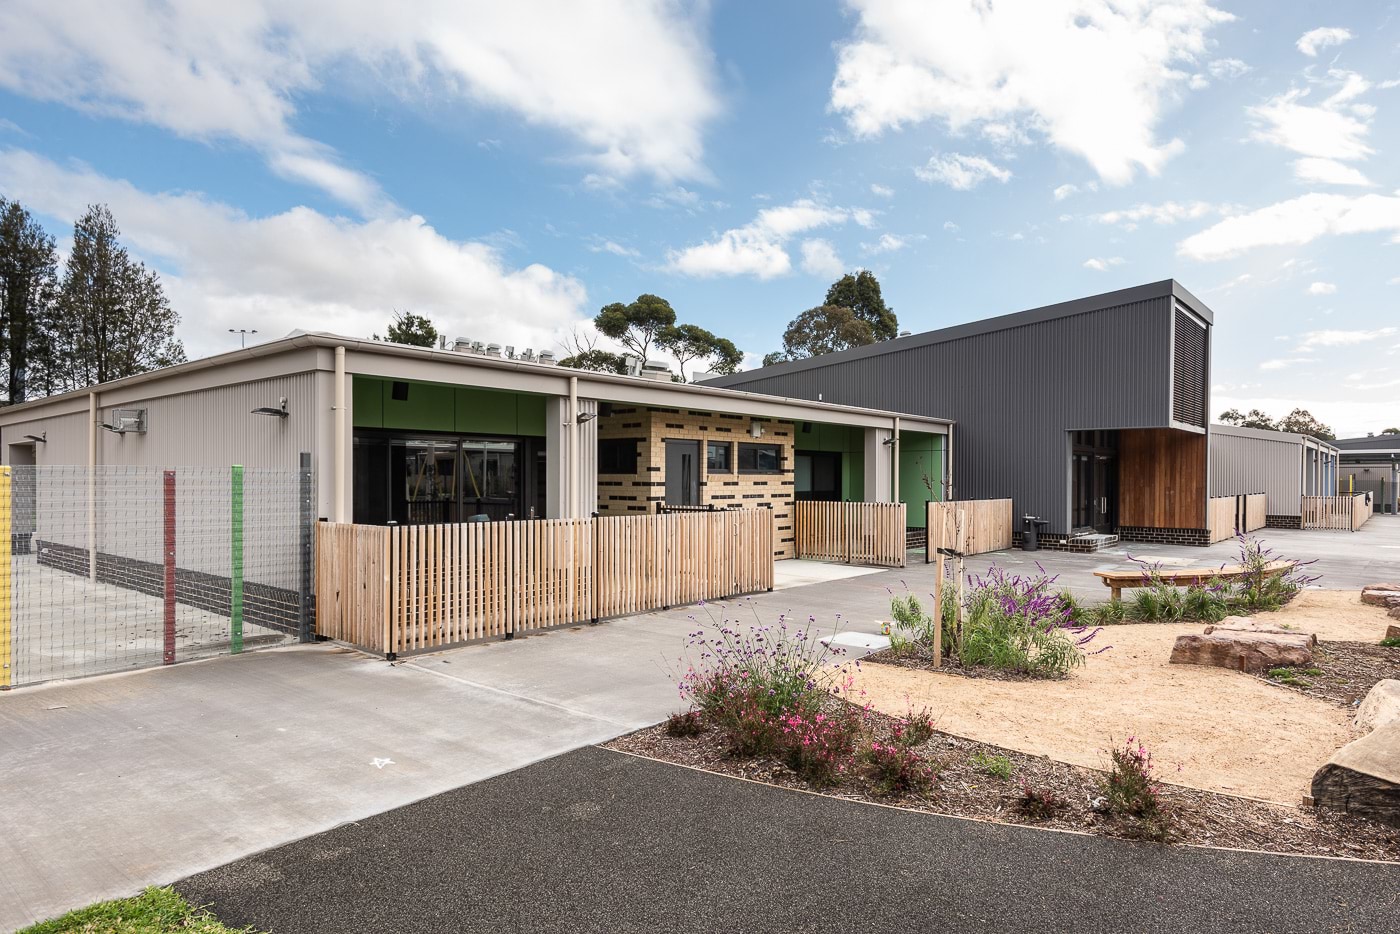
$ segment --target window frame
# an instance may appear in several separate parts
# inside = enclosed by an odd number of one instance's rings
[[[738,475],[772,475],[782,473],[784,464],[783,445],[775,443],[761,442],[739,442],[735,465]],[[749,451],[755,451],[759,449],[771,449],[775,454],[776,466],[772,469],[757,467],[744,467],[744,452]]]
[[[640,445],[643,439],[637,438],[600,438],[597,442],[597,473],[601,476],[632,476],[637,474],[640,461]],[[631,470],[605,468],[603,452],[604,445],[614,446],[619,449],[626,444],[631,444]]]
[[[733,448],[733,442],[724,440],[707,440],[705,449],[706,453],[705,468],[707,474],[720,474],[731,475],[735,473],[736,463],[735,454]],[[713,467],[710,452],[722,448],[725,452],[725,466],[721,468]]]

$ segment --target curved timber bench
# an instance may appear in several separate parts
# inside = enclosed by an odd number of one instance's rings
[[[1178,586],[1200,585],[1214,580],[1234,581],[1244,578],[1248,572],[1242,565],[1232,565],[1210,568],[1159,569],[1154,572],[1140,569],[1099,571],[1092,572],[1112,591],[1111,599],[1120,600],[1122,590],[1151,586],[1155,580]],[[1267,563],[1263,569],[1263,577],[1273,577],[1288,573],[1298,562],[1289,560],[1278,560]]]

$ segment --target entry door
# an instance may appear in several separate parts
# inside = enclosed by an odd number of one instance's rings
[[[1073,525],[1076,530],[1092,530],[1111,535],[1117,524],[1118,476],[1117,457],[1109,453],[1074,452],[1072,466],[1073,489],[1072,493]]]
[[[666,501],[668,505],[689,506],[699,504],[699,441],[667,440],[665,450],[665,469]]]

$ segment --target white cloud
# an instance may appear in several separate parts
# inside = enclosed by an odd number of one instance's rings
[[[885,198],[890,198],[894,196],[895,192],[893,188],[873,182],[869,188],[874,195]]]
[[[1188,83],[1188,87],[1192,90],[1204,90],[1210,87],[1210,80],[1203,74],[1198,73],[1190,76]]]
[[[1159,142],[1155,132],[1165,110],[1189,78],[1188,69],[1208,50],[1208,31],[1234,18],[1203,0],[1106,4],[1081,0],[1000,0],[996,4],[966,0],[941,4],[934,15],[924,0],[847,0],[859,18],[853,37],[840,44],[830,103],[856,135],[867,136],[932,119],[942,120],[955,135],[975,128],[996,142],[1033,133],[1060,149],[1084,157],[1102,178],[1117,185],[1129,182],[1140,168],[1153,175],[1183,147],[1178,140]]]
[[[1348,29],[1340,27],[1320,27],[1309,31],[1299,38],[1296,43],[1297,50],[1310,57],[1315,57],[1322,48],[1341,44],[1353,38],[1353,34]]]
[[[1260,363],[1259,369],[1266,371],[1273,371],[1285,369],[1300,364],[1314,362],[1314,358],[1299,356],[1298,357],[1282,358],[1277,358],[1264,361]]]
[[[800,248],[802,256],[801,267],[803,271],[811,275],[829,278],[838,277],[846,270],[832,242],[824,239],[811,239],[803,241]]]
[[[1387,285],[1400,285],[1400,277],[1395,277],[1388,280]]]
[[[1124,264],[1126,261],[1121,257],[1114,257],[1104,258],[1091,258],[1083,263],[1084,268],[1100,272],[1107,271],[1110,267]]]
[[[843,224],[853,218],[855,212],[842,208],[827,206],[809,199],[801,199],[788,205],[762,209],[750,224],[727,230],[711,240],[679,250],[672,250],[668,255],[668,268],[675,272],[696,277],[750,275],[765,279],[788,274],[791,270],[791,259],[784,245],[795,236],[818,228]]]
[[[640,255],[639,251],[633,248],[627,247],[608,239],[604,239],[591,244],[587,248],[592,252],[604,252],[624,258],[634,258]]]
[[[1236,58],[1225,58],[1211,61],[1208,66],[1208,70],[1211,76],[1220,79],[1232,79],[1240,77],[1252,70],[1251,66]]]
[[[1364,159],[1375,151],[1366,142],[1374,109],[1367,105],[1356,103],[1356,98],[1370,89],[1370,83],[1357,74],[1348,72],[1330,72],[1329,79],[1338,89],[1315,106],[1304,102],[1311,94],[1312,88],[1294,88],[1260,105],[1248,108],[1247,113],[1255,123],[1254,138],[1274,144],[1308,157],[1347,161]]]
[[[511,269],[494,248],[480,242],[449,240],[419,217],[379,218],[363,221],[329,217],[304,206],[259,218],[197,193],[151,193],[80,166],[61,166],[25,150],[0,150],[0,172],[8,195],[20,199],[39,214],[69,224],[92,202],[107,202],[121,225],[124,244],[159,271],[174,307],[183,316],[179,333],[194,357],[229,348],[227,327],[250,327],[271,338],[296,328],[365,336],[383,329],[394,308],[426,314],[444,331],[534,347],[552,347],[555,332],[580,320],[586,294],[582,283],[539,264]]]
[[[862,244],[862,249],[869,253],[885,253],[896,252],[906,247],[915,238],[885,233],[873,244]]]
[[[1360,170],[1331,159],[1310,157],[1297,160],[1293,163],[1295,178],[1302,182],[1349,186],[1370,187],[1374,185]]]
[[[1311,193],[1296,198],[1224,219],[1178,243],[1178,254],[1198,260],[1217,260],[1237,255],[1256,248],[1268,246],[1294,246],[1309,243],[1325,235],[1389,232],[1394,240],[1400,241],[1400,195],[1369,194],[1357,196],[1334,194]]]
[[[1314,296],[1329,295],[1334,294],[1337,290],[1337,286],[1333,283],[1319,281],[1315,281],[1310,284],[1307,289],[1307,293]]]
[[[943,227],[944,230],[952,232],[956,232],[960,230],[960,226],[950,220],[944,222]]]
[[[914,173],[921,180],[932,183],[942,183],[956,190],[965,191],[970,190],[989,178],[1004,183],[1011,178],[1011,172],[980,156],[971,156],[958,153],[933,155],[925,166],[915,168]]]
[[[155,0],[73,3],[15,0],[0,6],[0,86],[23,96],[66,104],[83,112],[151,124],[190,140],[240,142],[263,154],[278,173],[313,184],[364,211],[377,211],[384,199],[371,178],[343,165],[333,151],[297,132],[300,102],[330,86],[342,94],[390,94],[414,102],[448,102],[509,111],[525,122],[564,132],[574,140],[579,154],[605,176],[644,171],[664,179],[703,178],[703,128],[719,112],[711,55],[703,41],[704,27],[677,4],[660,0],[601,0],[588,4],[430,0],[407,7],[389,4],[241,0],[235,3],[168,3]]]
[[[1074,184],[1067,183],[1056,187],[1051,193],[1055,201],[1061,201],[1077,193],[1080,189]]]
[[[1102,223],[1120,225],[1132,230],[1142,221],[1151,221],[1160,225],[1167,225],[1186,220],[1193,220],[1213,214],[1225,212],[1223,207],[1200,201],[1184,202],[1170,201],[1155,205],[1142,203],[1129,208],[1106,212],[1095,215],[1094,219]]]
[[[1353,346],[1368,343],[1400,333],[1400,328],[1391,326],[1376,329],[1340,330],[1323,330],[1308,332],[1303,334],[1298,345],[1298,351],[1305,351],[1322,348]]]

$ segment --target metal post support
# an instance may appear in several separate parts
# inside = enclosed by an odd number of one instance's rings
[[[235,655],[243,650],[244,579],[244,468],[240,465],[235,465],[231,467],[230,484],[230,652]]]
[[[310,642],[314,637],[314,599],[313,584],[315,507],[311,452],[301,452],[299,460],[299,507],[300,511],[299,532],[299,641]]]
[[[163,665],[174,664],[176,657],[175,643],[176,635],[176,538],[177,532],[176,509],[176,472],[168,469],[163,474],[163,529],[164,583],[163,594],[164,602]]]

